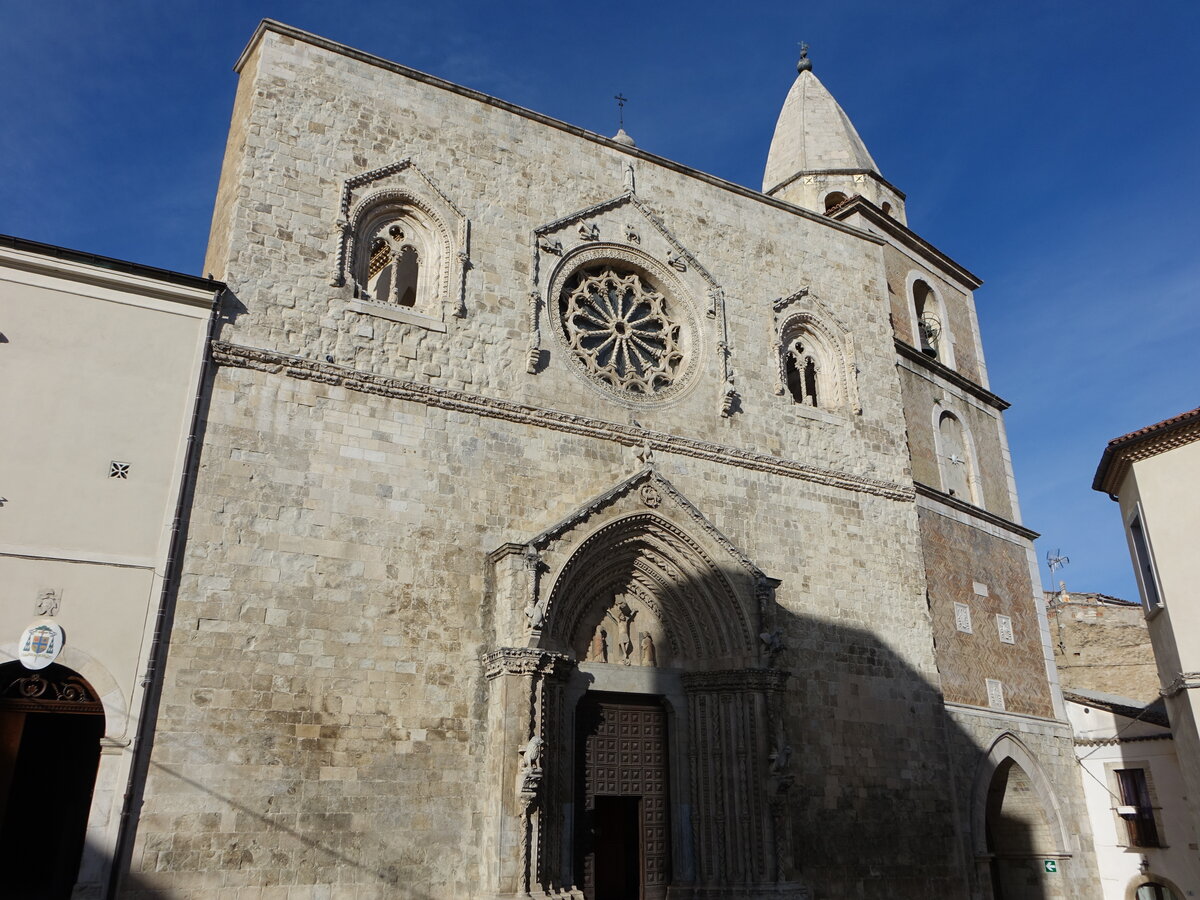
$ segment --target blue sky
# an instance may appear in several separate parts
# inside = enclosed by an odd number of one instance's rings
[[[1137,597],[1115,504],[1089,487],[1106,440],[1200,404],[1200,102],[1200,4],[1187,0],[1134,5],[1106,0],[984,3],[963,0],[719,3],[376,3],[121,0],[105,4],[8,2],[0,6],[0,232],[188,272],[199,272],[235,86],[232,66],[260,17],[271,17],[602,133],[616,131],[615,92],[627,95],[626,128],[649,151],[757,189],[778,110],[792,79],[799,40],[809,42],[816,72],[850,115],[886,178],[908,193],[909,226],[985,280],[976,295],[993,389],[1014,404],[1006,417],[1026,525],[1042,533],[1038,558],[1057,548],[1072,561],[1062,573],[1071,588]]]

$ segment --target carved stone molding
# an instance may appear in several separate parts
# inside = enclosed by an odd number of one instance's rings
[[[772,669],[746,669],[691,672],[682,673],[681,679],[685,690],[689,692],[731,692],[735,693],[756,692],[783,692],[790,673],[784,670]]]
[[[501,647],[484,655],[482,661],[485,677],[490,680],[502,675],[534,675],[558,677],[565,677],[572,671],[576,663],[572,657],[566,654],[557,652],[525,647]]]
[[[902,502],[914,502],[915,496],[913,489],[891,482],[792,461],[746,449],[687,438],[573,414],[393,378],[277,352],[217,341],[212,341],[212,357],[218,365],[256,370],[325,384],[341,386],[353,391],[420,403],[433,407],[509,421],[636,447],[648,446],[655,452],[670,453],[806,481]]]

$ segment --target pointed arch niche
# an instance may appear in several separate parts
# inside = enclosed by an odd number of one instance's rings
[[[1054,878],[1061,882],[1072,854],[1056,792],[1038,761],[1014,735],[1006,732],[996,739],[977,769],[972,801],[972,838],[979,879],[983,885],[991,885],[993,897],[1053,896]],[[1058,859],[1060,873],[1047,875],[1044,865],[1045,859]]]
[[[597,877],[613,872],[599,832],[621,831],[625,858],[640,860],[620,890],[648,897],[741,897],[768,884],[773,897],[807,897],[796,879],[787,796],[792,783],[781,705],[787,674],[775,666],[782,648],[774,626],[774,581],[765,575],[663,477],[649,466],[526,543],[506,544],[492,554],[489,604],[496,642],[483,659],[488,686],[488,782],[492,790],[485,832],[485,870],[497,895],[593,897]],[[656,777],[644,774],[652,758]]]

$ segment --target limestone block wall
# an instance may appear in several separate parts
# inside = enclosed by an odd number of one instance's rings
[[[353,889],[363,896],[471,897],[479,892],[486,716],[483,704],[484,576],[487,554],[505,542],[526,539],[640,466],[631,449],[616,443],[379,396],[309,378],[230,365],[217,371],[162,706],[133,867],[145,894],[176,892],[216,895],[239,887]],[[657,463],[686,496],[781,583],[777,596],[791,677],[786,703],[789,732],[799,748],[794,805],[796,856],[817,897],[922,897],[932,884],[954,895],[964,875],[943,849],[954,833],[944,746],[946,722],[938,697],[911,503],[678,455],[661,454]],[[899,819],[922,826],[896,830]]]
[[[133,868],[147,895],[226,895],[240,887],[318,896],[453,898],[483,896],[493,864],[479,848],[520,853],[484,800],[516,762],[495,758],[481,658],[493,629],[485,579],[490,554],[505,545],[522,545],[654,460],[657,469],[778,586],[775,615],[786,647],[778,663],[792,673],[783,703],[796,786],[788,795],[795,857],[816,898],[963,896],[969,873],[948,847],[961,843],[948,747],[958,738],[941,702],[909,453],[879,239],[536,115],[277,26],[266,26],[245,56],[209,250],[209,268],[228,282],[234,299],[225,307],[162,703]],[[651,257],[693,328],[686,351],[691,380],[671,400],[648,404],[618,398],[581,375],[555,332],[558,297],[546,294],[563,259],[587,252],[590,241],[605,252]],[[433,327],[369,312],[338,275],[348,181],[367,174],[463,216],[460,295]],[[806,410],[775,390],[779,375],[777,299],[826,323],[849,363],[843,371],[858,405]],[[1003,551],[972,546],[961,561],[950,532],[940,580],[957,583],[950,567],[999,559],[1006,593],[1017,580]],[[1049,702],[1032,686],[1017,695],[1033,709]]]
[[[894,414],[898,391],[891,371],[893,355],[876,243],[820,216],[782,209],[748,192],[723,189],[667,162],[532,120],[504,107],[267,31],[242,67],[242,78],[255,86],[240,99],[222,184],[236,186],[237,203],[218,203],[208,266],[226,277],[241,306],[232,309],[222,338],[377,373],[625,423],[633,415],[643,426],[794,459],[819,460],[849,472],[896,481],[908,474],[902,434]],[[657,406],[615,403],[574,374],[543,307],[539,321],[543,358],[537,375],[526,372],[531,335],[529,293],[543,291],[559,255],[539,252],[535,271],[533,229],[626,192],[630,164],[637,195],[694,259],[678,276],[698,322],[696,382],[677,400]],[[346,179],[407,158],[461,209],[471,228],[462,318],[449,317],[442,333],[352,311],[350,288],[330,286],[336,267],[341,197]],[[796,414],[790,397],[775,394],[778,371],[771,303],[807,288],[848,330],[862,414],[849,415],[837,428]],[[623,207],[598,220],[601,240],[626,244],[624,225],[635,225],[643,250],[666,262],[658,231],[636,208]],[[725,388],[722,344],[726,347],[741,412],[729,419],[718,416]],[[703,268],[723,293],[723,307],[711,317]],[[578,241],[574,224],[561,236],[568,252]]]
[[[1157,669],[1142,607],[1139,603],[1121,604],[1111,598],[1097,599],[1097,595],[1074,593],[1063,595],[1056,592],[1047,594],[1050,605],[1047,614],[1057,667],[1065,690],[1082,689],[1101,691],[1148,702],[1156,697],[1160,686]]]

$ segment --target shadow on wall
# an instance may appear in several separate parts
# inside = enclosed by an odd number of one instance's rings
[[[486,888],[464,881],[481,854],[479,827],[492,784],[447,805],[446,793],[418,788],[444,778],[429,754],[476,772],[485,771],[487,708],[481,667],[452,671],[443,660],[412,659],[417,679],[439,667],[442,690],[471,708],[470,732],[426,728],[441,712],[436,700],[409,700],[377,738],[367,738],[330,698],[375,702],[404,694],[414,677],[377,666],[369,679],[349,653],[326,668],[313,668],[297,650],[304,631],[289,627],[260,630],[229,659],[201,658],[188,646],[196,632],[178,631],[180,665],[169,671],[164,716],[156,719],[160,698],[152,695],[145,719],[170,736],[169,765],[145,761],[131,808],[140,810],[143,785],[153,784],[135,851],[130,841],[121,855],[135,862],[120,891],[121,897],[226,896],[235,888],[353,886],[360,897],[454,900]],[[1073,896],[1065,887],[1072,860],[1059,858],[1062,845],[1054,804],[1041,790],[1029,757],[983,765],[990,748],[981,747],[948,716],[937,687],[899,657],[877,633],[795,614],[775,604],[757,630],[780,630],[784,647],[774,665],[791,673],[784,699],[791,853],[815,900],[927,900],[931,896],[1047,900]],[[348,644],[380,640],[408,629],[460,628],[481,652],[493,649],[484,600],[430,604],[428,586],[396,584],[390,618],[376,622],[358,612],[362,632],[343,636]],[[663,630],[657,662],[687,669],[690,663],[672,651],[671,629],[683,629],[689,597],[722,595],[746,573],[711,569],[712,586],[700,583],[692,566],[683,585],[664,577],[660,559],[630,556],[627,573],[609,564],[606,583],[662,590]],[[221,485],[223,510],[252,518],[265,503],[282,503],[267,469],[245,464],[245,483]],[[271,603],[299,621],[324,619],[310,570],[285,569]],[[229,685],[250,672],[267,673],[262,688],[226,691],[232,698],[221,708],[206,685]],[[345,793],[341,782],[323,780],[321,768],[337,758],[352,760],[354,795]],[[421,753],[397,753],[389,734],[396,729],[423,733]],[[931,641],[920,622],[900,625],[912,640]],[[573,743],[543,749],[546,759],[576,751]],[[272,433],[264,432],[259,445],[266,457],[274,450]],[[324,496],[313,501],[335,512],[340,498]],[[374,650],[382,658],[397,657],[385,641]],[[272,709],[273,691],[287,694],[287,704]],[[1058,859],[1058,873],[1045,872],[1044,859]],[[473,553],[473,548],[447,546],[447,554]],[[296,726],[312,730],[301,748]],[[211,615],[229,615],[214,604]]]
[[[1064,884],[1069,860],[1060,859],[1061,841],[1053,834],[1051,799],[1034,793],[1024,769],[1011,758],[991,766],[987,752],[947,714],[938,689],[907,664],[875,634],[777,610],[787,648],[777,665],[790,671],[788,735],[795,752],[797,775],[793,792],[795,855],[815,899],[958,897],[1005,900],[1052,900],[1073,895]],[[1045,859],[1055,859],[1056,873],[1045,872]],[[983,821],[985,834],[979,835],[969,822]],[[986,796],[986,809],[973,809],[979,796]]]

